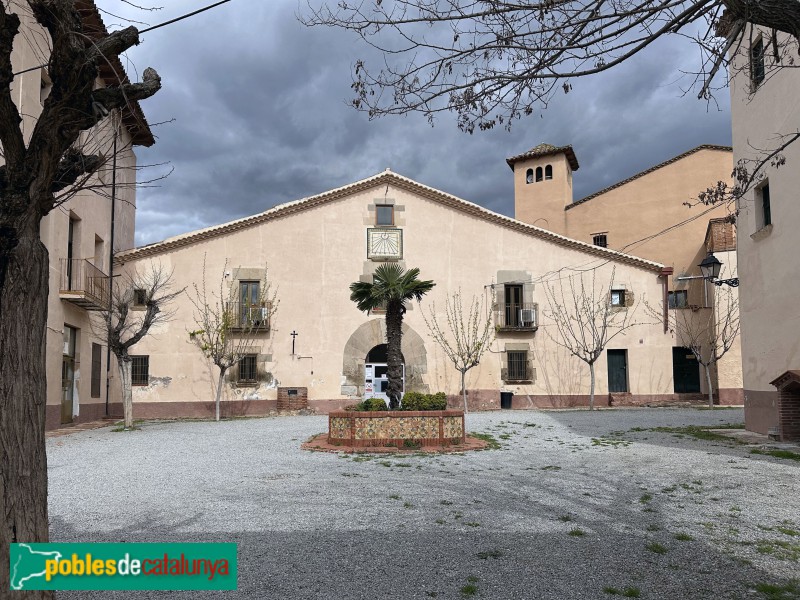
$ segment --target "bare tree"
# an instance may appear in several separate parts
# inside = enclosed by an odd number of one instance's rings
[[[740,331],[738,294],[732,288],[720,289],[714,295],[714,306],[709,309],[701,309],[697,311],[685,309],[675,309],[670,311],[670,327],[677,337],[678,343],[689,349],[704,369],[707,387],[709,408],[714,406],[711,368],[715,365],[732,349]]]
[[[626,290],[614,291],[614,270],[607,286],[596,284],[596,270],[592,270],[588,285],[584,280],[584,275],[573,275],[544,286],[549,308],[547,315],[552,321],[552,327],[545,324],[544,330],[551,340],[588,365],[590,370],[590,410],[594,409],[595,383],[595,364],[609,343],[640,323],[633,319],[639,302],[632,299],[631,293]],[[621,305],[615,306],[618,297]]]
[[[277,289],[273,292],[265,270],[264,280],[260,282],[255,293],[249,288],[247,297],[236,300],[237,290],[231,290],[226,282],[227,262],[226,260],[217,290],[209,290],[206,283],[206,264],[204,255],[202,280],[200,286],[194,284],[194,294],[190,294],[190,299],[195,309],[194,320],[197,326],[196,330],[189,332],[190,339],[219,370],[215,401],[215,419],[219,422],[221,396],[225,376],[229,369],[240,362],[251,350],[254,341],[259,335],[269,331],[271,320],[278,308]]]
[[[0,408],[0,466],[3,484],[0,488],[0,547],[6,552],[10,543],[48,541],[47,494],[47,469],[44,438],[46,393],[45,344],[49,268],[48,253],[40,238],[40,222],[58,203],[57,195],[79,184],[86,174],[94,172],[102,162],[99,156],[82,153],[81,138],[109,114],[155,94],[161,87],[159,75],[152,69],[145,69],[141,83],[132,83],[120,72],[116,84],[97,87],[100,66],[113,63],[121,53],[140,42],[137,27],[130,26],[109,34],[100,28],[87,28],[75,0],[0,1],[0,141],[3,163],[0,167]],[[12,49],[27,40],[19,13],[43,26],[48,38],[46,73],[53,84],[35,126],[14,102],[15,76],[12,65]],[[0,589],[9,590],[9,561],[0,559]],[[28,597],[51,597],[51,592],[28,592]],[[23,133],[23,117],[29,123]]]
[[[186,288],[176,291],[172,290],[172,273],[166,271],[159,265],[153,264],[150,269],[142,274],[123,275],[120,283],[115,283],[111,297],[110,308],[104,315],[104,325],[106,329],[109,348],[117,360],[122,386],[123,397],[124,429],[129,430],[133,428],[132,376],[132,358],[129,351],[156,325],[168,321],[175,315],[174,309],[166,309],[174,299],[184,292]]]
[[[467,372],[479,364],[481,356],[493,339],[493,332],[491,315],[487,315],[482,298],[472,297],[468,310],[464,312],[461,291],[459,290],[446,298],[444,315],[446,320],[446,328],[440,325],[434,302],[430,305],[430,318],[423,316],[430,334],[461,374],[461,389],[465,412],[468,412],[465,378]]]
[[[540,2],[431,0],[369,0],[314,7],[300,21],[309,26],[323,25],[352,31],[384,55],[381,67],[374,72],[363,59],[355,61],[353,106],[374,116],[420,112],[432,120],[438,112],[451,111],[457,114],[458,126],[465,131],[484,130],[499,125],[510,127],[513,121],[547,105],[556,90],[571,91],[571,79],[604,72],[636,56],[661,37],[678,34],[698,44],[701,58],[695,77],[701,98],[709,98],[715,78],[736,51],[749,52],[748,38],[755,37],[752,26],[761,26],[768,31],[788,33],[783,43],[774,42],[775,68],[792,65],[800,29],[800,6],[796,0],[749,1],[745,0],[702,0],[626,1],[609,3],[602,0],[549,0]]]

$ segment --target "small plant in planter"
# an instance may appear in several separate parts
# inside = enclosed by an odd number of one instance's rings
[[[367,398],[361,402],[347,408],[348,410],[359,411],[383,411],[387,410],[387,406],[384,400],[380,398]]]

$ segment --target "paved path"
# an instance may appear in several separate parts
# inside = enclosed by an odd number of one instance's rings
[[[701,440],[652,427],[713,426],[742,422],[742,410],[642,409],[605,411],[509,411],[468,415],[468,430],[493,434],[503,448],[462,455],[388,457],[302,452],[299,447],[303,440],[327,427],[325,417],[292,417],[213,422],[150,423],[137,432],[117,433],[101,428],[47,440],[50,471],[50,514],[54,541],[228,541],[239,543],[239,591],[228,595],[241,598],[305,599],[462,598],[578,600],[615,597],[610,591],[638,590],[642,599],[766,599],[755,586],[784,585],[800,571],[800,525],[799,462],[750,453],[750,447],[731,442]],[[162,597],[166,594],[65,592],[59,598]],[[202,593],[170,593],[171,597],[202,598]]]

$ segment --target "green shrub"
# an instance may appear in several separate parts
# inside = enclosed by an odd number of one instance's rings
[[[363,411],[383,411],[387,410],[387,406],[384,400],[380,398],[368,398],[350,407],[347,407],[346,410]]]
[[[401,406],[401,410],[412,411],[445,410],[447,406],[447,400],[446,395],[442,392],[434,394],[426,394],[418,392],[407,392],[403,397]]]

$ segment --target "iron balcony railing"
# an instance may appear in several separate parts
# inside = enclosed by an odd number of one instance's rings
[[[268,331],[270,326],[270,318],[271,310],[269,304],[252,304],[236,302],[229,302],[227,307],[232,319],[232,329],[237,330],[251,330]]]
[[[539,311],[537,303],[520,303],[516,304],[511,304],[501,305],[499,310],[495,310],[495,324],[499,330],[508,330],[531,331],[538,329]]]
[[[71,259],[61,258],[60,262],[61,270],[60,295],[62,298],[89,310],[104,310],[108,308],[110,296],[108,276],[88,260],[84,259]]]

